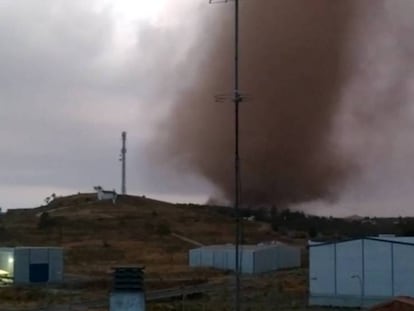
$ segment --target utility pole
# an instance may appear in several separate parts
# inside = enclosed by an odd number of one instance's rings
[[[235,311],[240,311],[241,273],[240,251],[241,235],[240,202],[240,167],[239,144],[239,126],[240,128],[239,120],[240,104],[243,99],[243,97],[239,89],[239,0],[209,0],[209,4],[216,3],[226,3],[233,1],[235,6],[234,7],[234,90],[231,99],[234,104],[234,132],[235,136],[234,149],[234,206],[236,223],[235,250],[235,276],[236,282],[235,305]],[[224,100],[227,96],[219,96],[215,99],[219,101]]]
[[[126,142],[127,134],[124,130],[122,133],[122,142],[121,155],[120,160],[122,164],[122,178],[121,191],[122,195],[125,195],[126,193],[126,153],[127,151],[126,146]]]

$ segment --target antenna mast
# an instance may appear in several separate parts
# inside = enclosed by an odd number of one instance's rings
[[[235,253],[235,274],[236,282],[235,305],[235,311],[240,311],[240,302],[241,282],[240,278],[241,274],[240,252],[241,236],[240,201],[240,167],[239,144],[239,112],[240,104],[244,98],[239,89],[239,0],[209,0],[209,3],[226,3],[233,1],[235,6],[234,9],[234,89],[231,98],[232,102],[234,102],[234,131],[235,135],[234,154],[234,206],[236,222]],[[216,101],[220,101],[225,100],[227,96],[216,96]]]
[[[126,142],[127,134],[124,130],[122,133],[122,141],[121,156],[120,160],[122,163],[122,178],[121,191],[122,195],[125,195],[126,193],[126,153],[127,151],[126,146]]]

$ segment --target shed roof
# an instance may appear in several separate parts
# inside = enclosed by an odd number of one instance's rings
[[[282,246],[288,246],[288,245],[278,242],[274,242],[276,243],[268,244],[247,245],[240,245],[240,250],[248,250],[250,251],[267,249],[276,248]],[[220,245],[212,245],[202,246],[194,249],[199,249],[220,250],[234,250],[235,246],[234,244],[224,244]]]
[[[12,252],[15,250],[35,249],[46,249],[44,250],[52,249],[63,250],[63,247],[58,247],[54,246],[50,247],[46,246],[34,246],[36,247],[30,246],[20,246],[16,247],[0,247],[0,252]]]
[[[14,247],[14,249],[63,249],[63,247],[55,246],[17,246],[19,247]]]
[[[309,241],[308,246],[309,247],[316,247],[335,244],[338,244],[352,241],[363,240],[375,241],[403,245],[414,246],[414,237],[383,237],[383,236],[379,238],[375,237],[363,237],[348,239],[341,240],[337,240],[325,242],[319,242]]]

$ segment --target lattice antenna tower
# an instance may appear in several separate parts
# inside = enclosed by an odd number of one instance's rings
[[[123,131],[121,136],[122,140],[122,144],[120,156],[120,160],[122,164],[121,175],[121,191],[122,195],[125,195],[126,193],[126,155],[127,151],[126,147],[127,133],[124,131]]]
[[[239,0],[209,0],[209,4],[220,4],[234,2],[234,89],[232,95],[215,95],[215,101],[222,102],[230,100],[234,103],[234,131],[235,135],[234,150],[234,206],[236,222],[235,251],[235,279],[236,283],[235,290],[235,311],[240,311],[241,271],[240,259],[241,229],[240,204],[240,167],[239,144],[239,129],[240,125],[239,120],[240,104],[243,100],[243,96],[239,89]]]

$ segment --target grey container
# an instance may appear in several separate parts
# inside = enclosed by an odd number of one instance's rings
[[[310,263],[309,272],[309,304],[313,306],[368,307],[396,296],[414,296],[414,284],[413,280],[414,270],[414,237],[391,237],[381,236],[323,243],[309,242],[309,259]]]
[[[13,273],[14,283],[19,284],[44,283],[58,283],[63,282],[64,277],[63,272],[64,267],[63,260],[63,249],[58,247],[16,247],[13,252],[14,260],[14,269]]]
[[[239,260],[242,274],[257,274],[277,270],[291,268],[300,267],[300,263],[301,253],[299,248],[280,243],[275,243],[271,244],[247,245],[240,245],[239,255]],[[235,245],[211,245],[189,250],[189,263],[190,267],[210,267],[225,270],[235,270]]]

